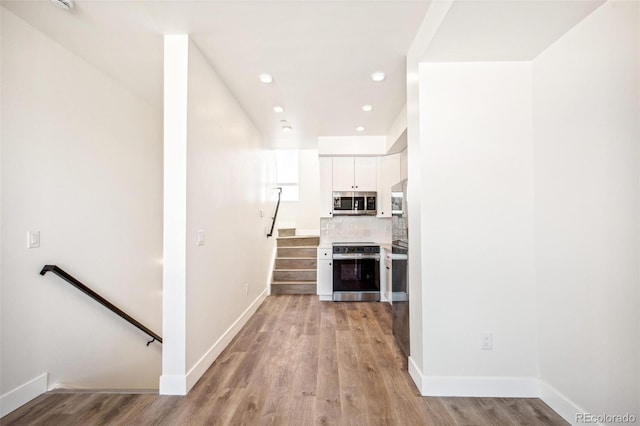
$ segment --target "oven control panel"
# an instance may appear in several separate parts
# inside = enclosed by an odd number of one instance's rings
[[[380,246],[372,245],[359,245],[337,244],[333,244],[333,254],[357,254],[359,253],[364,254],[375,254],[380,253]]]

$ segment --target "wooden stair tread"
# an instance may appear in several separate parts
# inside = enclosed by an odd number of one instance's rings
[[[318,258],[314,257],[287,257],[279,256],[275,258],[277,259],[281,259],[294,260],[315,260]]]
[[[277,237],[277,250],[271,284],[271,294],[316,294],[317,288],[317,248],[319,244],[319,235],[295,235],[295,228],[279,228],[279,233]]]
[[[274,273],[275,271],[284,272],[298,272],[302,271],[306,272],[311,271],[317,271],[317,268],[296,269],[294,267],[293,269],[289,268],[282,268],[280,269],[274,269]]]

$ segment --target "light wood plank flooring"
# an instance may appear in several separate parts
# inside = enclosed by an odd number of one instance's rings
[[[1,419],[3,425],[297,425],[566,425],[564,421],[539,399],[471,398],[421,398],[406,370],[406,361],[395,344],[391,331],[391,310],[387,303],[319,303],[316,296],[279,295],[269,297],[238,335],[185,398],[144,394],[47,393]]]

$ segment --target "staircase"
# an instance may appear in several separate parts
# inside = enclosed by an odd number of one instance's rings
[[[271,290],[271,294],[317,294],[317,248],[319,244],[319,236],[295,236],[295,229],[278,229],[277,248],[277,255],[272,279]]]

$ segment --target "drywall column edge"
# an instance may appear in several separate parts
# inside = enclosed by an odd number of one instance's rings
[[[164,222],[163,249],[164,253],[163,286],[163,338],[162,375],[160,379],[160,394],[185,395],[187,391],[186,384],[186,224],[187,130],[187,95],[189,39],[187,35],[169,35],[164,37]]]
[[[424,347],[424,327],[422,311],[423,306],[424,282],[422,278],[422,258],[421,243],[422,239],[420,198],[422,177],[421,166],[421,148],[419,85],[419,65],[422,60],[427,47],[433,38],[452,5],[454,0],[447,0],[431,4],[411,46],[407,55],[407,103],[406,107],[407,121],[408,178],[409,234],[410,255],[409,266],[410,318],[410,334],[411,344],[409,360],[409,373],[423,395],[423,375],[425,370]]]

